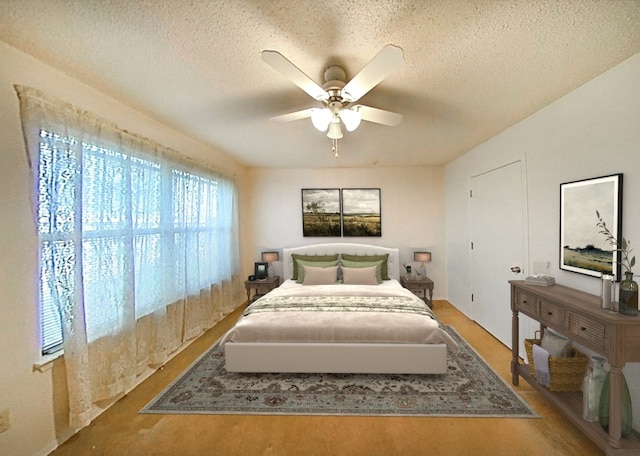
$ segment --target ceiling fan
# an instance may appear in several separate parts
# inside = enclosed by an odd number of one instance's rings
[[[325,104],[322,108],[314,107],[274,117],[271,120],[284,122],[310,118],[317,129],[321,131],[327,131],[327,136],[334,141],[343,138],[342,125],[349,131],[354,131],[362,120],[389,126],[396,126],[402,121],[402,115],[397,113],[355,103],[395,70],[401,67],[404,62],[403,49],[393,45],[387,45],[357,74],[349,82],[345,82],[346,74],[342,67],[335,65],[329,66],[324,73],[325,82],[321,87],[280,53],[272,50],[264,50],[261,57],[266,63],[286,77],[314,99]]]

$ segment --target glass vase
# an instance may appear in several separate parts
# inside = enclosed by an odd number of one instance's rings
[[[628,436],[632,427],[632,406],[630,394],[626,380],[622,372],[621,373],[621,430],[621,435],[624,437]],[[610,372],[608,372],[604,380],[600,397],[599,412],[599,420],[602,427],[607,433],[609,430],[609,406],[610,384]]]
[[[612,301],[613,277],[612,275],[604,274],[601,276],[602,280],[601,303],[602,309],[608,310],[612,310]]]
[[[593,356],[585,378],[585,383],[583,391],[583,397],[584,405],[583,418],[588,421],[593,422],[597,421],[599,416],[600,401],[600,397],[604,382],[607,373],[604,367],[606,360],[599,356]]]
[[[406,272],[406,276],[407,280],[412,280],[413,278],[413,268],[409,265],[405,267]]]
[[[638,283],[633,280],[633,273],[628,270],[625,274],[625,279],[619,283],[619,313],[624,315],[635,316],[638,314]]]

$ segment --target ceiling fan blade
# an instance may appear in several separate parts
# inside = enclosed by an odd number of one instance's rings
[[[345,86],[342,90],[342,95],[345,100],[350,102],[354,102],[358,100],[389,75],[404,64],[404,57],[403,50],[399,47],[392,45],[387,45],[350,81]]]
[[[360,105],[356,105],[350,109],[353,109],[360,113],[362,120],[389,126],[397,126],[402,121],[403,117],[401,114],[396,113],[368,106]]]
[[[320,101],[328,99],[328,95],[326,91],[281,54],[279,52],[270,50],[264,50],[261,55],[264,62],[289,79],[301,89],[313,98]]]
[[[319,108],[309,108],[302,110],[282,115],[273,117],[271,117],[271,120],[281,122],[286,122],[298,120],[311,117],[313,112]]]

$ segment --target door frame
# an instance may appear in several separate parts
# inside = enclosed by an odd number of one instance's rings
[[[468,238],[473,242],[474,225],[473,214],[473,200],[471,196],[473,179],[512,165],[519,163],[521,192],[522,198],[521,205],[522,209],[521,230],[522,236],[521,240],[522,248],[522,264],[518,265],[523,269],[522,276],[526,277],[531,269],[529,256],[528,187],[525,156],[517,158],[494,166],[490,168],[472,175],[468,179],[469,200],[468,215],[469,224],[468,231]],[[524,336],[520,342],[521,348],[520,353],[525,353],[523,344],[524,338],[532,336],[535,330],[533,326],[534,321],[521,315],[520,322],[520,334]],[[474,293],[474,279],[475,275],[473,251],[471,250],[468,258],[470,275],[469,278],[469,289]],[[469,312],[472,319],[476,322],[477,313],[476,306],[470,301]],[[508,288],[508,282],[503,285]]]

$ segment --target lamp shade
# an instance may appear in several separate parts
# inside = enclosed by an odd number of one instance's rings
[[[414,252],[414,261],[423,263],[426,262],[431,262],[431,252]]]
[[[348,131],[351,132],[355,130],[360,125],[361,121],[361,117],[360,113],[356,110],[350,109],[344,109],[340,111],[339,116]]]
[[[343,138],[343,135],[340,122],[338,119],[338,122],[331,122],[328,127],[327,137],[331,139],[339,139]]]
[[[263,262],[267,262],[269,263],[280,260],[279,259],[279,252],[275,251],[271,251],[267,252],[262,252],[261,257]]]
[[[312,122],[315,128],[321,131],[326,131],[333,117],[333,115],[328,108],[318,109],[320,108],[312,108],[311,117]]]

